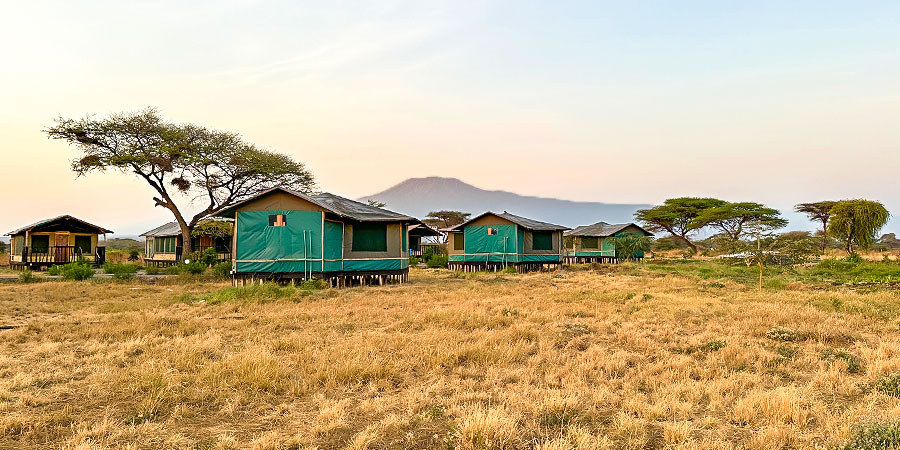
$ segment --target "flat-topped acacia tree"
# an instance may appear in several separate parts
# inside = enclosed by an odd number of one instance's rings
[[[191,232],[203,218],[215,211],[275,187],[280,187],[309,193],[315,185],[313,176],[302,163],[295,161],[286,155],[264,150],[244,141],[238,133],[215,130],[192,124],[179,124],[165,121],[153,107],[141,111],[113,114],[103,118],[86,117],[81,119],[57,118],[54,125],[44,130],[50,139],[63,139],[82,153],[72,161],[72,169],[80,176],[93,172],[113,170],[134,174],[145,181],[155,192],[153,205],[163,207],[171,211],[180,227],[185,255],[191,252]],[[202,209],[191,217],[185,217],[183,209],[176,201],[176,197],[191,203],[199,203]]]

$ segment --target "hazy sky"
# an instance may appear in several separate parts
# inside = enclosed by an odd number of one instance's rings
[[[245,2],[3,1],[0,17],[0,147],[4,183],[2,232],[44,217],[70,213],[125,234],[136,234],[172,218],[167,211],[152,206],[151,189],[129,175],[98,174],[76,179],[68,166],[76,151],[40,132],[57,116],[101,115],[155,105],[167,118],[241,132],[250,142],[294,156],[309,166],[322,189],[352,198],[379,191],[411,176],[454,176],[483,188],[576,200],[653,203],[672,196],[697,195],[762,202],[785,209],[800,201],[862,197],[881,200],[899,216],[900,115],[900,2],[661,2],[463,1],[443,2]],[[900,232],[899,219],[885,231]]]

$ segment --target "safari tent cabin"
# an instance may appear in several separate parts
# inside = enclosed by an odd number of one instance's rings
[[[645,236],[652,236],[654,235],[634,223],[610,224],[601,221],[592,225],[580,226],[565,233],[565,237],[572,237],[566,247],[566,263],[618,263],[618,258],[613,238],[629,234],[637,234]],[[644,256],[642,252],[633,256],[639,260]]]
[[[235,226],[232,244],[233,254],[233,278],[236,285],[265,280],[286,280],[293,282],[317,278],[326,280],[333,286],[344,286],[406,281],[408,277],[408,226],[422,224],[417,219],[327,193],[309,195],[280,188],[275,188],[217,212],[215,216],[233,218]]]
[[[424,224],[415,224],[409,226],[408,231],[409,247],[408,252],[410,256],[420,257],[426,253],[426,249],[431,248],[434,254],[443,254],[442,245],[437,242],[425,242],[426,238],[437,238],[441,236],[440,232]]]
[[[449,234],[448,249],[449,265],[451,269],[466,271],[491,270],[495,271],[514,266],[518,272],[560,269],[563,259],[563,231],[570,229],[562,226],[521,217],[504,211],[503,213],[486,212],[459,225],[446,229]]]
[[[166,266],[175,264],[183,260],[183,239],[180,227],[177,222],[173,221],[141,234],[145,239],[144,260],[145,264],[153,266]],[[197,236],[191,239],[191,246],[194,251],[203,251],[209,248],[214,248],[217,254],[217,260],[221,262],[231,260],[231,237]],[[227,219],[215,218],[215,220],[227,221]]]
[[[89,223],[69,215],[62,215],[54,218],[43,220],[7,233],[10,238],[10,267],[18,269],[30,269],[41,270],[53,265],[59,265],[81,260],[90,262],[97,267],[105,262],[105,248],[98,245],[99,235],[112,233],[112,231]]]

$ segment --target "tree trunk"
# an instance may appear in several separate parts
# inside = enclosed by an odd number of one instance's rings
[[[682,240],[688,245],[691,250],[693,254],[697,254],[698,249],[696,245],[689,240],[684,236],[677,236]]]
[[[191,236],[191,229],[185,224],[181,224],[182,242],[182,253],[181,257],[183,261],[189,254],[193,252]]]

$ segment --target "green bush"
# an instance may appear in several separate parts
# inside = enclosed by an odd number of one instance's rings
[[[434,255],[426,261],[427,268],[444,268],[448,267],[448,255]]]
[[[518,273],[515,266],[510,265],[503,269],[502,273],[510,274],[514,274]]]
[[[61,266],[53,266],[48,270],[48,274],[61,276],[65,280],[69,280],[82,281],[91,278],[95,274],[95,270],[88,264],[83,262],[72,262]]]
[[[127,280],[132,279],[137,272],[141,269],[140,265],[132,263],[126,263],[118,264],[108,262],[103,265],[104,272],[113,275],[114,279]]]
[[[881,378],[875,386],[876,390],[890,396],[900,398],[900,373],[895,373]]]
[[[19,275],[19,281],[23,283],[33,283],[38,281],[37,278],[31,270],[25,268]]]
[[[189,263],[185,263],[178,265],[178,273],[183,273],[197,275],[202,274],[206,269],[208,267],[206,263],[202,261],[191,260]]]
[[[843,261],[853,264],[858,264],[863,262],[863,261],[862,257],[858,254],[857,253],[853,253],[843,259],[845,260]]]
[[[145,273],[148,275],[157,275],[161,273],[162,272],[160,268],[156,266],[147,266],[145,269]]]
[[[836,447],[837,450],[890,450],[900,448],[900,422],[892,423],[876,423],[863,426],[857,427],[852,436],[843,446]]]
[[[129,251],[128,261],[133,261],[131,262],[137,261],[140,257],[140,253],[137,249],[133,249]]]
[[[410,256],[408,259],[409,266],[414,266],[420,263],[420,259],[414,256]]]
[[[232,263],[227,261],[216,264],[212,267],[212,271],[215,276],[222,278],[229,278],[231,274]]]
[[[822,359],[827,361],[832,362],[838,359],[841,359],[845,361],[847,365],[847,372],[855,374],[863,372],[863,364],[860,358],[852,354],[839,350],[827,349],[822,352]]]
[[[167,266],[161,269],[161,272],[164,274],[173,275],[177,275],[182,272],[182,268],[180,263],[175,265]]]

